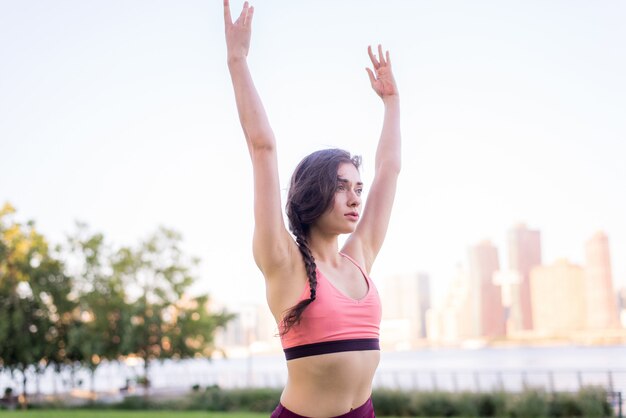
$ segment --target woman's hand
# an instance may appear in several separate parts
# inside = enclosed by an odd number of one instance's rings
[[[246,1],[243,6],[242,12],[235,22],[232,21],[230,10],[229,0],[224,0],[224,10],[225,30],[227,49],[227,55],[229,61],[247,57],[249,49],[251,36],[251,26],[254,12],[254,8]]]
[[[379,43],[378,48],[378,60],[372,52],[371,46],[368,46],[368,53],[374,68],[375,74],[370,68],[366,68],[368,74],[370,79],[371,85],[375,92],[384,100],[389,97],[398,95],[398,90],[393,76],[389,54],[387,50],[385,57],[383,54],[381,45]]]

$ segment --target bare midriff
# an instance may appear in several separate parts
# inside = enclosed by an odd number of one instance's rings
[[[380,359],[380,351],[375,350],[332,353],[299,358],[287,361],[288,375],[288,380],[281,397],[281,403],[288,409],[298,414],[313,417],[329,417],[341,415],[364,404],[371,395],[373,378]]]

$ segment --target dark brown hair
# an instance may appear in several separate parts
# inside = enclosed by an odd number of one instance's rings
[[[315,260],[308,245],[308,238],[311,225],[333,205],[337,184],[337,172],[340,165],[344,163],[351,163],[358,169],[362,159],[358,156],[352,156],[346,151],[338,149],[325,149],[313,153],[304,158],[297,166],[292,176],[286,204],[286,211],[289,223],[289,228],[295,238],[304,261],[310,288],[310,298],[301,301],[289,309],[283,320],[281,334],[286,334],[291,327],[299,323],[304,309],[316,299],[316,290],[317,284]]]

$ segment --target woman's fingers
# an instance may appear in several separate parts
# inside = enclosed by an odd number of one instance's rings
[[[239,16],[235,22],[235,24],[244,24],[248,13],[248,8],[249,6],[247,1],[245,1],[242,10]]]
[[[254,7],[252,6],[250,6],[248,10],[248,11],[244,25],[250,26],[251,25],[254,12]]]
[[[229,0],[224,0],[223,5],[224,3],[224,17],[225,23],[226,25],[231,24],[232,24],[232,19],[231,15],[230,10]]]
[[[373,88],[376,81],[376,78],[375,78],[374,74],[371,69],[367,68],[366,69],[372,86]]]
[[[371,46],[368,46],[368,54],[373,65],[374,69],[377,69],[380,65],[378,61],[372,52]]]
[[[375,70],[382,66],[390,65],[389,52],[388,50],[384,55],[383,52],[382,47],[379,43],[378,48],[378,58],[373,54],[371,46],[368,46],[368,54],[373,65]]]

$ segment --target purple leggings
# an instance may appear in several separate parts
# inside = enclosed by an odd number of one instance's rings
[[[371,398],[362,405],[357,408],[350,411],[346,413],[332,418],[375,418],[375,415],[373,405]],[[307,418],[307,417],[297,414],[289,410],[279,403],[279,404],[272,414],[270,418]]]

